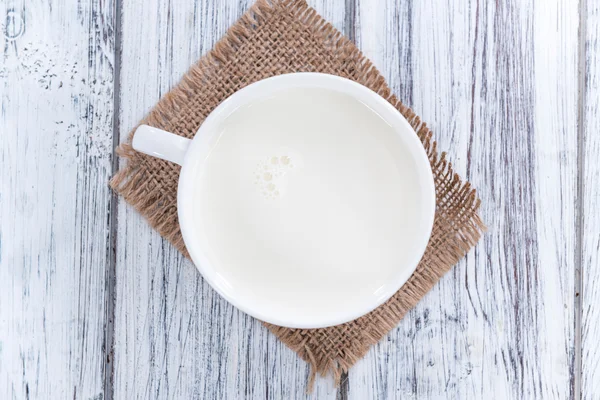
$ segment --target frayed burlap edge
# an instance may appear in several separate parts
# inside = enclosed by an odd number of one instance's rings
[[[212,50],[190,69],[177,86],[164,96],[157,105],[141,123],[168,130],[172,110],[184,110],[188,107],[193,94],[202,88],[204,82],[210,79],[215,69],[224,64],[261,24],[265,22],[277,8],[285,8],[313,31],[336,56],[342,56],[347,59],[357,59],[357,81],[378,93],[400,111],[414,129],[424,146],[437,182],[445,182],[441,187],[436,184],[437,201],[451,195],[462,205],[459,211],[466,222],[445,239],[443,252],[430,251],[428,267],[419,270],[390,300],[379,308],[385,308],[385,317],[377,320],[377,324],[369,324],[369,331],[362,336],[363,340],[352,343],[345,347],[343,356],[329,357],[323,354],[314,354],[308,342],[308,330],[291,329],[264,323],[266,327],[311,366],[308,390],[312,388],[317,373],[324,377],[330,372],[338,385],[341,376],[375,344],[397,325],[406,312],[414,306],[452,266],[456,264],[477,242],[485,230],[485,226],[477,213],[480,203],[475,191],[468,182],[463,183],[453,169],[444,152],[439,154],[430,130],[412,110],[404,105],[392,94],[383,77],[368,59],[345,37],[302,0],[258,0],[238,21],[215,46]],[[176,207],[173,193],[165,193],[159,190],[160,184],[144,174],[143,161],[132,162],[136,155],[130,144],[134,129],[127,142],[118,147],[116,154],[129,161],[110,181],[110,186],[147,219],[155,229],[188,257],[177,221],[165,217],[169,208],[161,207],[162,203]],[[361,320],[369,315],[352,322],[360,325]],[[174,164],[170,168],[179,169]]]

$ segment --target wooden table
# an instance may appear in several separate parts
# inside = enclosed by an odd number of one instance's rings
[[[222,300],[202,279],[193,266],[148,226],[130,206],[113,196],[106,183],[120,164],[113,151],[142,117],[251,4],[251,0],[89,0],[71,1],[7,0],[0,3],[0,100],[0,399],[8,399],[303,398],[309,367],[257,322]],[[600,3],[594,0],[569,1],[553,0],[505,1],[313,0],[309,3],[354,41],[384,74],[396,94],[431,125],[441,148],[447,150],[459,174],[473,183],[483,201],[481,213],[490,229],[478,246],[436,286],[404,320],[344,377],[339,389],[329,380],[318,380],[312,399],[423,399],[600,399],[600,308],[600,214],[597,209],[600,173]]]

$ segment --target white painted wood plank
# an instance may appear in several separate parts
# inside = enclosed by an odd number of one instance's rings
[[[109,264],[109,218],[111,193],[107,183],[111,175],[113,96],[114,22],[112,1],[9,1],[0,2],[0,182],[0,399],[62,399],[69,398],[100,399],[104,397],[105,337],[106,272]]]
[[[576,3],[553,1],[520,2],[509,5],[484,1],[430,2],[377,1],[359,1],[357,24],[358,44],[387,77],[395,92],[431,125],[440,148],[448,151],[457,172],[475,185],[483,202],[481,214],[489,229],[482,242],[432,290],[386,339],[379,344],[349,373],[349,399],[363,399],[377,394],[382,398],[528,398],[561,399],[573,396],[574,340],[574,310],[575,214],[577,167],[577,84],[578,12]]]
[[[235,309],[217,294],[204,282],[195,268],[164,240],[128,205],[120,200],[119,207],[117,245],[114,398],[123,398],[304,398],[309,367],[256,321]],[[122,142],[136,124],[202,54],[210,50],[213,45],[250,5],[252,1],[181,0],[166,2],[155,1],[123,1],[122,20],[122,52],[120,96],[120,133]],[[343,5],[322,1],[314,3],[316,7],[338,26],[344,23]],[[312,397],[321,399],[334,398],[337,391],[330,380],[318,381]]]
[[[582,399],[588,400],[597,399],[600,395],[600,251],[600,214],[597,210],[600,197],[600,83],[600,2],[589,0],[584,8],[583,18],[585,37],[585,89],[583,93],[583,134],[581,146],[582,154],[582,201],[583,223],[581,228],[582,240],[582,351]]]

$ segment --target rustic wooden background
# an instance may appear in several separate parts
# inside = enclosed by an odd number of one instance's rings
[[[214,293],[194,269],[129,206],[113,196],[106,183],[120,164],[112,151],[134,125],[251,4],[252,0],[5,0],[0,3],[0,399],[132,399],[143,398],[262,399],[303,398],[309,367],[254,320],[238,311]],[[600,174],[600,1],[534,0],[495,3],[483,0],[422,1],[408,0],[311,0],[311,5],[349,37],[373,60],[402,100],[414,108],[433,129],[441,148],[448,151],[457,171],[478,188],[489,233],[398,326],[344,377],[338,389],[328,380],[319,380],[311,399],[409,398],[422,399],[600,399],[600,307],[600,215],[597,211]]]

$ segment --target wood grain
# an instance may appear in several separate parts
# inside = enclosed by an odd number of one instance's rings
[[[0,102],[0,399],[55,399],[70,398],[103,399],[105,362],[104,335],[106,294],[105,276],[110,254],[109,239],[110,192],[107,183],[111,173],[113,97],[114,23],[112,1],[83,0],[78,2],[10,1],[0,2]]]
[[[357,43],[385,74],[396,93],[430,124],[441,149],[447,150],[459,174],[473,182],[483,200],[481,213],[490,230],[481,243],[422,300],[398,327],[349,372],[349,398],[361,399],[377,395],[382,398],[560,398],[574,398],[574,313],[575,211],[577,170],[577,89],[578,5],[559,1],[520,2],[510,5],[483,1],[431,2],[359,1],[357,24]]]
[[[174,248],[153,231],[133,209],[121,201],[119,207],[117,243],[114,398],[276,398],[304,398],[309,371],[306,363],[281,343],[258,322],[232,307],[206,284],[192,264],[184,259]],[[156,1],[123,2],[122,27],[122,52],[119,119],[121,140],[125,140],[128,133],[144,115],[181,77],[186,70],[203,54],[207,52],[253,2],[179,0],[174,4]],[[341,28],[345,22],[343,5],[328,1],[314,4],[327,18]],[[338,393],[331,380],[318,381],[312,398],[335,398]],[[139,20],[148,21],[140,25]]]
[[[580,194],[582,198],[581,216],[582,256],[581,260],[582,276],[581,308],[582,316],[581,326],[582,338],[582,372],[581,387],[582,399],[597,399],[600,394],[600,314],[598,307],[600,303],[600,214],[597,210],[600,197],[600,189],[598,185],[600,181],[600,48],[600,3],[590,0],[584,5],[582,19],[582,32],[584,63],[584,74],[582,96],[582,128],[580,164],[581,170]]]

